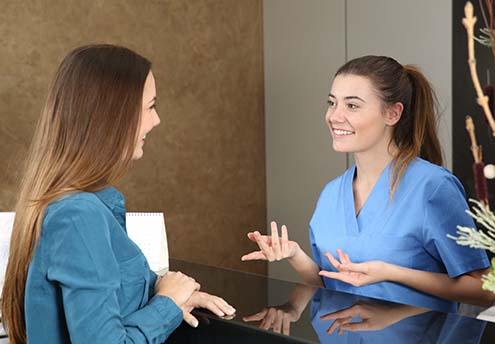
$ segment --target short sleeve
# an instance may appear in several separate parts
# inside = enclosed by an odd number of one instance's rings
[[[119,268],[111,244],[109,218],[98,204],[85,200],[68,201],[64,206],[53,212],[44,224],[45,229],[49,229],[49,257],[47,271],[47,279],[60,285],[61,296],[67,328],[72,343],[162,343],[182,321],[182,312],[170,298],[154,295],[145,306],[124,317],[121,313],[117,291],[120,287],[121,279]]]
[[[438,186],[430,195],[426,202],[425,215],[423,225],[423,237],[425,250],[437,260],[442,262],[446,269],[446,271],[450,277],[456,277],[471,271],[482,269],[489,267],[489,263],[486,251],[458,245],[455,240],[448,237],[447,235],[457,236],[457,226],[475,227],[474,221],[466,212],[468,205],[465,199],[464,189],[458,179],[454,175],[450,175],[443,178]]]

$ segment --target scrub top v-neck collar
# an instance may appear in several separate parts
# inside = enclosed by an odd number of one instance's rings
[[[356,165],[352,166],[345,175],[344,186],[344,203],[347,234],[352,236],[356,236],[365,233],[367,228],[375,228],[374,223],[380,220],[384,220],[387,206],[389,204],[390,176],[390,168],[391,162],[384,168],[362,207],[356,216],[353,187],[353,183],[356,173]]]

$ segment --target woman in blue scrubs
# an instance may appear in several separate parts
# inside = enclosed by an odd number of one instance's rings
[[[2,322],[6,325],[10,343],[162,343],[183,320],[196,327],[198,322],[189,312],[196,307],[205,307],[219,315],[232,314],[235,310],[222,299],[199,291],[199,283],[179,272],[170,272],[160,278],[152,272],[141,250],[128,238],[125,227],[125,204],[123,195],[112,186],[119,182],[132,162],[142,157],[145,138],[160,122],[156,109],[156,89],[150,61],[126,48],[108,45],[93,45],[78,48],[67,55],[58,69],[37,127],[27,160],[25,176],[22,182],[10,247],[10,252],[2,298]]]
[[[436,131],[435,96],[430,84],[418,69],[409,65],[403,66],[392,58],[380,56],[366,56],[349,61],[337,71],[328,100],[329,105],[325,119],[332,137],[334,150],[354,154],[355,165],[323,188],[310,223],[310,236],[313,258],[309,257],[294,241],[288,240],[287,228],[282,225],[280,237],[276,223],[272,223],[271,236],[262,236],[258,231],[248,233],[249,239],[257,243],[261,250],[242,256],[243,260],[262,259],[272,261],[286,258],[307,283],[347,292],[446,311],[456,311],[456,301],[488,306],[494,299],[494,294],[482,290],[480,278],[489,266],[486,252],[458,245],[446,235],[456,235],[457,225],[474,227],[473,221],[465,211],[468,207],[462,186],[455,176],[442,167],[442,154]]]

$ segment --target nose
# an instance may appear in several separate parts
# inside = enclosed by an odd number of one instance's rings
[[[343,113],[343,112],[339,106],[337,106],[334,108],[329,107],[326,114],[326,118],[328,122],[332,122],[341,123],[345,122],[345,117]]]
[[[155,111],[154,110],[153,119],[153,127],[155,127],[161,123],[159,122],[161,122],[157,112]]]

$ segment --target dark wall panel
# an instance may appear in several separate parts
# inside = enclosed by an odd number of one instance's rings
[[[162,123],[147,137],[144,158],[138,162],[120,187],[127,197],[129,209],[135,211],[164,211],[166,218],[171,256],[204,263],[265,273],[267,267],[264,263],[243,265],[239,256],[253,248],[244,235],[252,227],[264,227],[266,222],[265,153],[264,147],[262,5],[261,0],[232,1],[228,0],[160,0],[92,0],[88,1],[62,0],[2,0],[0,14],[0,153],[3,161],[0,170],[0,212],[14,208],[17,189],[16,183],[22,161],[28,146],[51,79],[59,62],[70,49],[83,44],[101,42],[125,45],[152,59],[157,85],[159,112]]]

